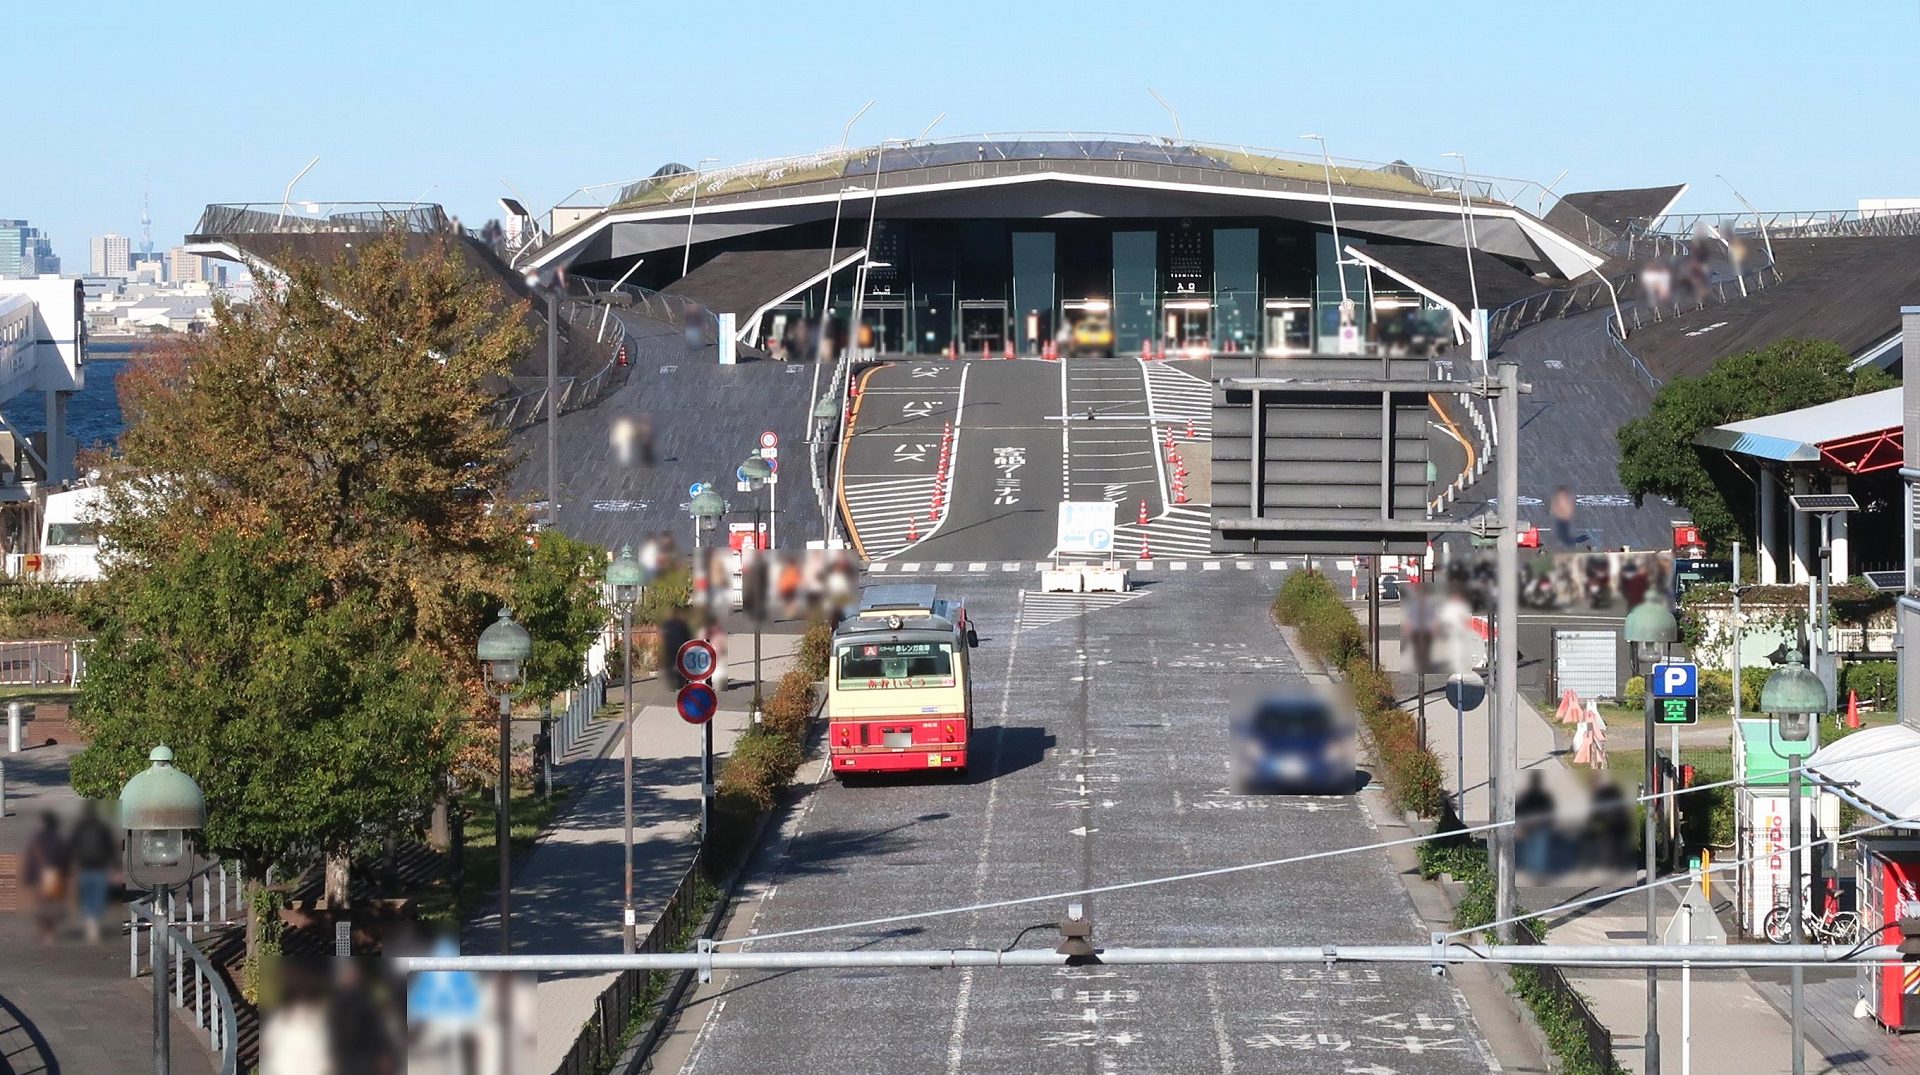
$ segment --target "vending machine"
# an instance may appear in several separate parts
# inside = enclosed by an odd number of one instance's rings
[[[1920,917],[1920,838],[1860,836],[1856,863],[1861,925],[1860,940],[1882,944],[1898,944],[1902,940],[1898,924],[1902,918]],[[1886,961],[1863,965],[1859,971],[1861,992],[1877,1022],[1890,1031],[1920,1030],[1920,962]]]

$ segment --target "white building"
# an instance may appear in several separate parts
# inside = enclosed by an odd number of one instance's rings
[[[77,279],[41,276],[35,279],[0,280],[0,403],[34,390],[45,394],[46,430],[38,431],[17,430],[0,421],[0,502],[30,500],[35,488],[59,487],[73,480],[76,441],[65,429],[68,400],[85,386],[83,291]]]
[[[95,275],[124,276],[128,275],[131,259],[130,239],[115,232],[91,239],[90,256],[90,274]]]
[[[204,256],[187,252],[184,247],[174,247],[168,252],[169,278],[172,283],[180,285],[202,282],[208,279]]]

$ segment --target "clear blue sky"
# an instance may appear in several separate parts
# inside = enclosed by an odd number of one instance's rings
[[[143,183],[150,183],[155,248],[176,244],[207,201],[278,201],[282,187],[314,155],[322,159],[296,190],[304,199],[438,200],[471,225],[496,215],[504,176],[542,210],[577,186],[643,176],[662,163],[714,156],[725,162],[815,150],[838,142],[844,122],[871,97],[878,101],[853,131],[856,143],[915,134],[945,110],[938,133],[1068,129],[1171,133],[1149,84],[1176,106],[1188,137],[1292,148],[1303,131],[1323,133],[1336,156],[1453,168],[1444,151],[1464,150],[1475,172],[1548,181],[1566,168],[1560,191],[1689,181],[1688,210],[1735,209],[1717,171],[1763,208],[1851,208],[1860,196],[1920,196],[1910,137],[1918,93],[1909,79],[1920,20],[1916,0],[1873,0],[1841,13],[1818,4],[1727,1],[1673,4],[1251,2],[1078,4],[966,0],[961,4],[883,2],[517,3],[334,0],[308,3],[171,5],[97,2],[11,4],[6,21],[11,91],[0,217],[24,217],[50,231],[69,271],[85,267],[88,236],[114,230],[137,238]]]

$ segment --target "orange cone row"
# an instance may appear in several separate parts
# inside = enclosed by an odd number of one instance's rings
[[[1143,498],[1139,503],[1138,515],[1137,520],[1138,525],[1144,526],[1148,524],[1149,520],[1147,508],[1147,501]]]
[[[917,527],[917,517],[910,517],[907,539],[910,542],[917,542],[919,538]]]
[[[1152,558],[1149,546],[1148,539],[1143,535],[1141,539],[1139,559],[1143,561],[1150,561]]]

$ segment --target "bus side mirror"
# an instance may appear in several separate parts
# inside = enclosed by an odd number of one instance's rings
[[[979,644],[979,639],[977,633],[973,628],[969,627],[967,631],[967,644],[969,648],[978,648]]]

